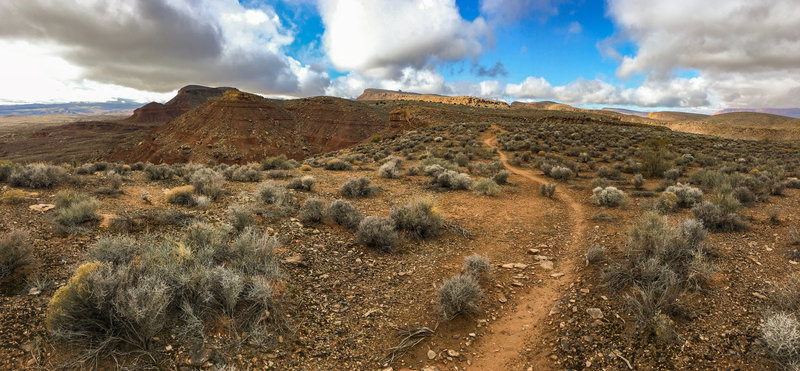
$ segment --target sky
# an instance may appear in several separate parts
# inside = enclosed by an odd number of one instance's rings
[[[587,108],[615,106],[643,110],[713,111],[724,108],[800,107],[800,5],[794,0],[240,0],[3,0],[0,9],[0,104],[130,100],[138,102],[166,101],[183,85],[230,86],[271,97],[298,97],[329,95],[355,99],[367,87],[424,93],[477,96],[508,101],[550,100]]]

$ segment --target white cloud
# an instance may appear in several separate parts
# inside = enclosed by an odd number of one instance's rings
[[[506,84],[505,95],[515,99],[552,99],[563,103],[578,105],[584,104],[627,105],[645,107],[695,107],[708,106],[710,102],[707,81],[701,78],[680,78],[668,81],[648,80],[636,88],[625,88],[613,85],[598,79],[590,80],[578,79],[565,85],[553,86],[545,79],[541,77],[529,77],[519,84]]]
[[[574,21],[570,23],[570,24],[567,31],[569,34],[579,34],[581,33],[583,29],[580,23],[576,21]]]
[[[326,95],[354,98],[359,96],[367,88],[375,88],[391,90],[401,90],[409,92],[432,94],[443,94],[447,89],[444,77],[439,73],[431,69],[423,69],[419,70],[409,67],[405,67],[400,73],[399,79],[389,79],[379,78],[362,75],[356,72],[352,72],[344,76],[334,79],[329,87],[325,90]]]
[[[58,0],[29,0],[22,2],[1,2],[0,7],[3,21],[0,25],[0,39],[9,42],[24,42],[35,47],[58,45],[48,56],[66,62],[80,72],[70,80],[54,77],[54,83],[71,84],[80,79],[146,91],[168,92],[190,83],[210,85],[232,85],[248,91],[269,94],[309,95],[321,93],[329,81],[327,73],[303,64],[282,51],[295,39],[292,32],[288,30],[271,7],[263,6],[257,9],[246,9],[237,0],[134,0],[123,2],[96,0],[86,0],[66,5]],[[0,59],[14,58],[8,50],[0,50]]]
[[[420,70],[441,62],[455,61],[468,57],[477,57],[483,50],[481,40],[487,36],[489,30],[483,18],[479,17],[470,23],[461,17],[454,0],[320,0],[319,8],[325,28],[323,36],[323,44],[328,56],[335,67],[340,70],[357,72],[361,75],[378,78],[401,79],[406,68],[411,67]]]
[[[800,8],[796,0],[723,0],[705,1],[683,0],[664,1],[648,0],[609,0],[608,12],[615,24],[637,47],[636,54],[623,56],[617,74],[622,77],[644,73],[650,81],[670,82],[677,71],[694,70],[703,81],[712,96],[717,97],[722,106],[797,106],[797,92],[800,86]],[[614,55],[602,41],[597,45],[603,47],[607,55]],[[683,96],[688,101],[697,101],[695,96]]]

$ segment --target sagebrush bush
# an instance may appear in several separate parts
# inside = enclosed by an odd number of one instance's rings
[[[56,220],[61,226],[66,227],[68,232],[72,232],[73,228],[85,223],[100,220],[100,216],[96,213],[99,208],[99,201],[92,197],[67,190],[58,192],[55,196],[56,216]]]
[[[559,166],[555,166],[549,171],[549,175],[553,178],[560,181],[567,181],[574,178],[575,174],[572,170],[566,167]]]
[[[749,205],[756,201],[756,196],[749,188],[742,186],[735,188],[732,192],[732,196],[738,201],[742,204]]]
[[[595,264],[601,262],[605,260],[606,253],[605,249],[601,246],[594,245],[587,249],[586,255],[586,259],[587,263],[591,264]]]
[[[695,205],[692,209],[695,218],[702,222],[704,227],[710,230],[726,232],[731,232],[747,230],[749,226],[738,214],[732,213],[726,213],[718,206],[708,201],[703,201]]]
[[[645,184],[645,182],[644,177],[640,174],[635,174],[632,180],[632,183],[636,189],[642,189]]]
[[[664,214],[675,212],[678,208],[679,202],[679,198],[674,192],[664,191],[656,202],[655,208],[659,213]]]
[[[701,201],[703,196],[703,192],[700,189],[692,187],[688,185],[677,183],[676,185],[667,187],[665,192],[669,192],[675,194],[678,200],[678,207],[688,208],[694,206],[694,204]]]
[[[0,197],[0,201],[6,204],[17,204],[21,203],[25,201],[27,197],[27,193],[21,190],[11,189],[3,193],[2,197]]]
[[[275,169],[286,170],[290,170],[296,167],[294,163],[290,160],[283,154],[276,156],[267,158],[262,161],[261,168],[263,170],[271,170]]]
[[[436,175],[433,180],[435,185],[441,188],[456,190],[467,190],[472,186],[473,180],[467,174],[449,170],[443,170]]]
[[[799,189],[800,189],[800,180],[796,177],[790,177],[789,179],[788,177],[784,183],[786,187],[786,188]]]
[[[340,193],[347,198],[362,198],[371,196],[377,192],[377,188],[371,186],[372,181],[368,178],[363,176],[361,177],[349,178],[342,186],[340,189]]]
[[[165,195],[166,200],[170,203],[179,205],[188,206],[193,206],[197,204],[197,202],[194,196],[195,188],[191,185],[187,185],[170,189]]]
[[[344,200],[335,200],[329,204],[325,212],[325,216],[334,222],[347,228],[352,229],[356,229],[364,218],[362,214],[348,201]]]
[[[38,163],[22,166],[12,167],[7,179],[9,184],[16,187],[37,188],[50,188],[63,182],[66,178],[66,170],[59,166]]]
[[[401,159],[393,156],[390,156],[384,164],[380,166],[378,171],[380,176],[386,178],[395,179],[400,177],[402,169],[401,166]]]
[[[494,175],[492,178],[498,185],[508,184],[508,177],[510,176],[510,172],[507,170],[502,170]]]
[[[541,185],[540,183],[539,191],[542,196],[550,198],[553,198],[557,187],[555,183],[542,183]]]
[[[376,216],[370,216],[363,219],[358,226],[357,236],[360,242],[368,246],[373,247],[385,252],[392,252],[399,242],[399,236],[395,228],[394,222],[392,220]]]
[[[491,264],[489,258],[484,255],[480,255],[476,253],[469,256],[465,257],[464,262],[464,270],[465,274],[469,275],[475,278],[476,280],[479,279],[490,272],[491,268]]]
[[[154,164],[148,164],[144,167],[144,171],[148,180],[167,180],[172,178],[175,174],[175,173],[172,167],[166,164],[152,165]]]
[[[226,182],[224,176],[213,170],[205,167],[202,167],[196,171],[190,176],[189,183],[194,187],[194,191],[199,194],[204,195],[214,200],[218,199],[224,191],[224,187]]]
[[[348,170],[352,170],[352,165],[340,159],[338,159],[334,158],[325,163],[324,168],[325,170],[344,171]]]
[[[615,207],[625,205],[627,202],[627,198],[626,194],[622,191],[612,186],[604,188],[598,187],[593,190],[592,200],[595,204],[600,206]]]
[[[436,302],[438,310],[442,317],[448,320],[452,319],[461,314],[470,314],[479,311],[479,303],[483,293],[476,279],[470,275],[457,275],[443,282],[442,286],[438,289]]]
[[[274,205],[279,207],[286,206],[290,206],[295,204],[295,200],[289,192],[284,186],[273,181],[267,181],[259,184],[257,191],[257,196],[261,203],[265,204]]]
[[[4,283],[6,279],[13,275],[16,270],[32,263],[33,262],[32,247],[28,233],[21,230],[12,230],[0,236],[0,284]]]
[[[771,357],[783,366],[795,365],[800,357],[800,323],[794,314],[779,311],[766,314],[761,323],[761,335],[769,352]]]
[[[300,209],[298,216],[301,221],[311,223],[318,223],[322,221],[324,213],[325,208],[325,204],[323,200],[318,198],[308,198],[303,204]]]
[[[81,265],[67,284],[56,291],[49,304],[45,321],[46,327],[55,338],[83,347],[91,357],[110,355],[133,349],[151,351],[155,336],[164,335],[177,342],[205,337],[213,331],[217,336],[247,333],[250,339],[277,337],[270,329],[276,329],[276,295],[270,285],[280,279],[279,261],[274,252],[277,242],[274,236],[261,235],[248,228],[231,238],[225,228],[205,225],[189,227],[183,241],[150,238],[144,241],[121,239],[102,240],[89,251],[91,260]],[[217,322],[222,314],[231,320],[225,327],[205,328],[206,324]]]
[[[260,165],[254,163],[250,163],[250,164],[234,167],[230,175],[229,179],[239,182],[258,182],[262,180],[262,175],[260,171]]]
[[[314,185],[316,180],[313,176],[304,176],[300,178],[295,178],[288,182],[286,188],[293,189],[305,191],[311,191]]]
[[[481,195],[485,195],[494,197],[498,196],[501,192],[500,188],[494,180],[486,178],[481,178],[473,184],[472,189],[474,193]]]
[[[419,200],[410,203],[399,208],[394,209],[390,212],[390,216],[394,223],[397,229],[407,231],[412,237],[422,239],[438,236],[441,232],[444,226],[444,221],[440,214],[436,211],[432,202]]]
[[[233,226],[236,230],[241,232],[246,228],[251,226],[255,224],[255,220],[252,214],[252,210],[246,206],[240,205],[232,205],[228,207],[226,214],[226,218],[229,224]]]

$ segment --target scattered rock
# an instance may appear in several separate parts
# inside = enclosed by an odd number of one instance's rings
[[[593,319],[601,319],[603,318],[603,314],[600,308],[589,308],[585,310],[590,316]]]
[[[527,268],[528,265],[523,263],[507,263],[502,265],[503,268],[511,269],[512,268],[523,269]]]
[[[456,357],[460,356],[460,353],[452,349],[448,349],[447,352],[448,356],[452,357]]]
[[[565,275],[565,273],[556,273],[549,275],[553,278],[556,278],[557,279]]]
[[[764,300],[768,299],[767,296],[764,295],[757,292],[753,292],[752,295],[757,298]]]
[[[300,255],[294,255],[288,257],[283,260],[284,263],[288,264],[292,264],[299,265],[303,264],[303,257]]]
[[[498,299],[499,302],[501,303],[505,303],[507,302],[507,298],[502,294],[501,294]]]
[[[34,205],[30,205],[29,208],[30,209],[35,211],[44,212],[51,210],[55,208],[55,205],[51,204],[38,204]]]
[[[546,270],[550,270],[554,269],[554,265],[552,261],[543,261],[540,263],[540,267]]]
[[[427,356],[429,360],[431,360],[435,359],[437,355],[435,351],[429,349],[427,353]]]

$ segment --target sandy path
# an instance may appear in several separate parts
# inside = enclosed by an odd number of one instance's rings
[[[562,246],[554,268],[547,276],[542,285],[516,298],[518,305],[510,312],[491,324],[490,331],[476,343],[478,356],[474,360],[470,370],[497,370],[520,369],[524,361],[519,355],[524,351],[527,340],[542,337],[547,331],[546,319],[555,302],[564,295],[575,278],[576,272],[582,262],[585,250],[583,239],[586,228],[584,207],[561,188],[561,184],[554,197],[569,207],[571,223],[574,227],[566,244]],[[509,162],[505,153],[498,151],[501,160],[508,170],[526,181],[540,184],[551,181],[536,174],[532,171],[514,167]],[[546,358],[546,351],[534,351],[537,356],[532,365],[535,370],[550,369],[553,365]],[[496,147],[496,135],[492,135],[483,141],[488,147]],[[550,273],[565,273],[558,279],[549,277]],[[494,125],[490,131],[500,129]],[[538,207],[535,205],[527,205],[527,207]]]

